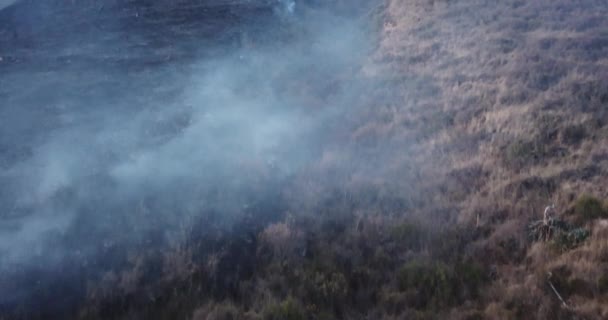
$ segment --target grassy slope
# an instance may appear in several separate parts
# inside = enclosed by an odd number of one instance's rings
[[[540,219],[544,205],[555,202],[560,216],[567,217],[576,199],[583,193],[606,199],[606,178],[608,82],[608,5],[601,1],[503,1],[499,3],[476,0],[439,1],[389,1],[380,47],[376,55],[377,66],[426,83],[422,86],[439,88],[433,94],[418,99],[420,92],[403,83],[402,103],[388,106],[391,121],[376,125],[375,130],[380,131],[391,125],[392,134],[401,134],[399,128],[414,123],[422,128],[435,127],[434,132],[416,142],[417,155],[413,157],[419,167],[433,173],[424,177],[440,185],[436,200],[457,206],[459,221],[470,226],[478,222],[491,233],[476,244],[479,259],[493,260],[498,270],[498,277],[485,296],[486,316],[509,308],[509,301],[525,306],[525,311],[517,311],[517,317],[552,318],[547,300],[556,298],[546,289],[546,271],[558,269],[567,274],[564,281],[579,284],[578,288],[564,288],[566,297],[575,313],[592,318],[607,317],[606,296],[601,294],[597,281],[607,272],[606,223],[601,221],[590,222],[587,227],[593,230],[593,237],[582,247],[563,254],[554,253],[544,244],[529,245],[525,238],[525,224],[531,219]]]
[[[329,213],[318,223],[340,220],[345,231],[332,238],[334,256],[349,255],[347,266],[338,267],[349,283],[357,282],[357,270],[373,270],[376,282],[366,287],[350,286],[349,294],[358,295],[369,290],[372,304],[349,318],[371,317],[512,318],[548,319],[577,317],[595,319],[608,317],[605,274],[608,270],[608,224],[604,220],[580,218],[589,209],[575,209],[584,194],[606,199],[608,72],[608,6],[603,1],[503,1],[499,3],[477,0],[436,1],[386,1],[380,40],[374,56],[361,72],[378,85],[357,114],[348,116],[334,143],[327,146],[321,160],[294,183],[293,212]],[[541,244],[530,241],[526,227],[530,221],[541,219],[545,205],[555,203],[558,217],[592,232],[590,238],[578,247],[567,249],[556,240]],[[421,263],[442,281],[432,276],[405,284],[398,280],[411,263]],[[345,308],[352,311],[365,304],[351,296]],[[569,306],[564,309],[549,284],[553,284]],[[373,264],[385,253],[390,257],[382,269]],[[310,229],[292,223],[292,232],[310,233]],[[434,287],[412,298],[417,287]],[[418,235],[403,239],[402,233]],[[344,212],[344,219],[334,218]]]
[[[237,224],[233,232],[210,231],[185,235],[185,242],[165,251],[158,248],[130,254],[126,268],[115,268],[87,284],[87,304],[79,309],[80,318],[87,319],[495,319],[599,319],[608,317],[608,225],[603,219],[581,219],[588,209],[575,206],[583,193],[606,199],[608,75],[608,6],[602,1],[539,0],[535,1],[429,0],[388,0],[381,13],[381,35],[377,50],[358,76],[374,84],[372,93],[360,101],[359,112],[346,115],[319,160],[284,189],[284,200],[290,212],[281,220],[244,237]],[[593,232],[588,240],[573,249],[566,249],[553,242],[533,243],[527,238],[526,225],[532,219],[540,219],[544,205],[555,202],[559,216]],[[564,308],[547,283],[551,281],[569,305]]]
[[[559,208],[565,208],[572,200],[571,196],[586,192],[605,197],[606,191],[603,187],[605,175],[600,163],[606,151],[605,109],[607,98],[608,36],[606,32],[606,5],[596,1],[583,1],[581,5],[567,2],[539,1],[532,5],[522,1],[507,1],[497,4],[479,1],[431,1],[392,1],[389,5],[383,38],[377,57],[380,66],[386,66],[400,75],[425,80],[421,86],[438,88],[433,94],[419,99],[420,91],[403,82],[403,102],[390,107],[392,121],[386,124],[397,127],[409,124],[436,129],[418,143],[423,164],[432,159],[441,176],[459,171],[483,172],[479,187],[462,196],[461,221],[471,220],[478,212],[485,223],[495,220],[497,213],[507,205],[513,218],[532,214],[547,203],[554,201]],[[537,177],[537,184],[550,184],[555,186],[535,199],[517,194],[520,183]]]
[[[376,51],[360,75],[376,85],[355,114],[348,114],[335,130],[336,137],[327,143],[321,159],[298,177],[284,193],[292,214],[260,231],[253,243],[255,254],[234,254],[242,243],[229,237],[212,253],[192,263],[198,249],[196,242],[162,257],[163,270],[184,270],[166,273],[159,283],[136,289],[125,285],[144,276],[140,267],[147,258],[133,264],[136,268],[106,277],[106,286],[91,286],[92,301],[82,317],[118,318],[148,317],[167,318],[186,314],[199,304],[194,319],[445,319],[571,319],[598,319],[608,317],[607,300],[608,225],[602,220],[577,220],[575,202],[583,193],[606,199],[607,134],[605,109],[608,102],[608,36],[607,5],[601,1],[505,1],[457,0],[453,1],[389,0],[382,13],[381,37]],[[534,243],[527,238],[526,225],[531,220],[540,219],[544,206],[555,202],[559,216],[593,232],[588,240],[574,249],[565,249],[554,242]],[[155,304],[131,303],[144,292],[154,298]],[[565,309],[550,287],[549,280],[569,305]],[[249,272],[222,272],[229,265]]]

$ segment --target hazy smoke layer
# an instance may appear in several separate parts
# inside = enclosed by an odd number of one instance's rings
[[[95,14],[107,14],[100,25],[72,35],[59,32],[71,24],[48,29],[55,33],[40,37],[29,24],[27,7],[17,8],[11,38],[0,49],[0,99],[0,307],[20,302],[40,280],[61,270],[66,278],[72,269],[93,268],[90,263],[111,247],[149,243],[159,235],[161,243],[193,217],[207,215],[226,224],[247,212],[247,208],[315,158],[328,126],[356,98],[357,84],[340,80],[342,75],[351,74],[369,49],[364,31],[354,20],[313,5],[306,6],[281,0],[267,14],[262,4],[210,6],[217,9],[217,20],[196,20],[191,27],[176,3],[174,12],[139,6],[123,19],[115,16],[126,11],[103,9],[87,10],[83,22]],[[201,26],[212,30],[194,35]],[[234,16],[246,15],[236,24]],[[265,14],[264,19],[247,17]]]
[[[283,8],[287,13],[292,14],[295,12],[296,5],[296,1],[292,0],[279,0],[283,7]]]
[[[8,6],[9,6],[17,1],[18,0],[0,0],[0,9],[2,9]]]

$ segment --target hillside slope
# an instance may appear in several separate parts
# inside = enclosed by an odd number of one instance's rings
[[[344,118],[333,141],[326,146],[320,160],[294,182],[292,212],[305,212],[347,226],[345,238],[335,238],[335,254],[345,251],[352,255],[347,270],[354,268],[373,278],[372,284],[356,288],[358,294],[369,289],[375,310],[366,314],[370,318],[422,318],[553,319],[562,318],[601,319],[607,317],[608,227],[606,206],[608,174],[607,162],[608,52],[608,5],[603,1],[508,1],[458,0],[452,1],[388,0],[383,7],[378,47],[360,73],[370,81],[372,90],[358,109]],[[556,208],[549,211],[553,224],[564,223],[564,229],[551,225],[547,241],[538,241],[537,227],[547,206]],[[379,268],[374,260],[387,254],[398,267]],[[423,279],[398,280],[412,267]],[[353,270],[346,272],[348,281],[361,281]],[[446,285],[432,277],[447,273]]]
[[[224,184],[192,188],[191,184],[165,198],[166,186],[121,205],[120,227],[101,219],[103,229],[92,223],[74,226],[57,237],[78,249],[75,239],[88,239],[101,254],[68,256],[66,264],[74,269],[58,269],[47,286],[33,283],[36,278],[24,271],[19,278],[0,276],[0,285],[17,290],[21,285],[34,287],[28,300],[0,304],[0,319],[191,319],[196,320],[261,319],[278,320],[329,319],[608,319],[608,124],[608,3],[603,0],[504,0],[385,0],[335,3],[329,25],[337,29],[351,18],[364,24],[375,46],[350,53],[365,56],[362,62],[337,50],[350,36],[318,38],[319,29],[297,20],[279,19],[273,25],[283,41],[278,49],[304,33],[297,49],[326,58],[325,45],[333,50],[331,69],[325,69],[313,58],[295,56],[297,71],[268,73],[273,59],[262,59],[263,79],[244,73],[264,84],[267,77],[282,99],[304,108],[300,122],[319,120],[310,115],[323,114],[322,124],[315,127],[314,147],[296,143],[283,151],[288,154],[306,154],[306,161],[280,179],[275,179],[284,158],[268,164],[259,159],[239,159],[237,177]],[[126,62],[120,56],[105,62],[117,69],[149,61],[135,71],[144,81],[123,81],[163,99],[168,93],[158,88],[169,85],[179,93],[181,82],[148,83],[149,70],[201,58],[196,39],[226,33],[215,39],[228,51],[274,42],[263,27],[246,36],[241,28],[260,25],[240,8],[215,11],[175,10],[168,33],[161,33],[163,9],[146,11],[144,19],[129,23],[141,4],[136,1],[126,12],[111,40],[123,37],[123,23],[144,31],[154,25],[164,37],[156,38],[154,32]],[[18,53],[5,54],[4,70],[18,72],[21,49],[40,67],[47,68],[47,47],[38,52],[19,40]],[[183,193],[192,194],[182,211],[194,214],[181,221],[163,214]],[[255,84],[238,82],[237,91],[257,102],[261,91]],[[327,17],[318,1],[310,0],[302,17]],[[168,141],[194,125],[179,117]],[[116,240],[114,231],[139,235],[133,243]],[[235,197],[226,189],[232,183],[248,192]],[[221,219],[225,207],[237,212],[229,223]],[[272,17],[277,12],[264,7],[253,17]],[[20,160],[6,152],[2,161],[7,167]],[[180,65],[171,74],[177,77],[192,67]],[[81,207],[90,210],[108,199],[93,197],[98,201]],[[45,280],[44,267],[36,265],[33,274]],[[146,96],[139,91],[118,92],[120,96]],[[219,23],[206,33],[205,19]],[[545,208],[553,204],[549,218],[543,222]],[[231,206],[210,206],[216,202],[227,201]],[[50,57],[56,63],[67,63],[59,57]],[[183,37],[185,46],[174,46]],[[138,108],[148,108],[146,99]]]
[[[375,56],[378,70],[391,72],[410,81],[397,80],[402,103],[383,106],[383,113],[364,125],[371,134],[381,134],[380,139],[400,135],[414,127],[413,134],[429,130],[425,137],[411,137],[415,141],[411,158],[422,172],[431,172],[421,178],[423,185],[433,184],[432,205],[454,206],[460,223],[484,230],[487,234],[473,246],[475,259],[488,261],[496,267],[496,279],[484,295],[485,315],[491,318],[557,318],[548,301],[557,299],[547,284],[547,273],[560,274],[558,288],[572,312],[583,318],[598,319],[607,317],[605,283],[608,259],[606,221],[583,221],[575,215],[591,211],[584,204],[593,198],[606,199],[608,173],[606,165],[608,94],[608,5],[603,1],[502,1],[498,3],[486,1],[395,1],[388,2],[382,40]],[[579,249],[563,252],[545,243],[530,244],[525,227],[532,220],[542,219],[543,209],[553,203],[559,218],[585,225],[593,234]],[[514,313],[494,313],[502,309],[511,309],[516,305]]]
[[[437,129],[420,145],[439,162],[437,167],[484,172],[483,185],[468,193],[460,220],[472,219],[480,212],[482,221],[491,221],[502,208],[496,208],[496,196],[509,201],[511,217],[529,214],[552,202],[563,209],[572,201],[572,197],[586,192],[605,197],[605,170],[601,165],[606,146],[605,122],[606,116],[606,55],[608,51],[605,16],[607,8],[603,1],[584,1],[579,3],[539,1],[533,3],[510,1],[499,4],[490,4],[484,1],[395,1],[390,3],[382,41],[376,60],[401,74],[424,80],[429,87],[438,88],[426,101],[411,103],[411,95],[417,96],[421,91],[412,93],[407,82],[403,83],[403,104],[396,113],[397,121],[418,117],[418,125]],[[508,192],[519,184],[532,178],[555,187],[538,199],[520,199]]]

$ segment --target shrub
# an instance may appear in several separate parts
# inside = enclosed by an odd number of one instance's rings
[[[584,195],[575,202],[574,207],[574,213],[577,218],[584,221],[588,221],[593,220],[599,218],[608,218],[608,212],[605,207],[603,203],[598,199],[592,196],[588,195]]]
[[[264,229],[260,236],[262,242],[270,247],[275,257],[284,258],[295,252],[303,243],[303,237],[302,232],[293,228],[286,223],[276,223],[270,225]]]
[[[344,275],[339,272],[326,272],[315,270],[310,270],[304,274],[304,285],[306,300],[307,300],[316,305],[332,308],[336,308],[344,302],[348,294],[348,284]]]
[[[506,165],[513,168],[521,168],[522,166],[534,164],[541,160],[547,153],[547,149],[544,144],[534,141],[530,141],[518,140],[506,146],[503,159]]]
[[[479,297],[479,293],[482,285],[488,281],[489,277],[481,266],[472,261],[457,261],[452,265],[448,265],[438,262],[426,262],[413,261],[408,263],[400,269],[397,275],[397,281],[400,292],[411,292],[415,293],[409,301],[410,306],[419,309],[424,309],[429,307],[440,308],[452,306],[470,299],[475,299]]]
[[[581,125],[572,125],[574,126],[569,126],[564,129],[561,134],[561,140],[564,144],[573,145],[579,144],[587,135],[586,128]]]
[[[452,304],[455,296],[453,290],[452,280],[447,267],[440,263],[425,263],[414,261],[407,264],[399,270],[397,277],[398,284],[400,291],[405,291],[409,289],[413,289],[418,291],[413,307],[420,308],[425,308],[430,305],[438,307],[443,307]]]
[[[401,314],[407,306],[409,301],[412,299],[411,296],[415,296],[415,292],[398,292],[388,290],[380,292],[380,300],[382,308],[385,313],[393,315],[397,314]]]
[[[572,249],[584,242],[590,235],[589,231],[583,228],[576,228],[563,220],[555,218],[549,220],[547,225],[544,224],[542,220],[535,221],[528,225],[528,236],[533,241],[543,241],[547,239],[552,239],[551,243],[556,251],[563,252]]]
[[[235,305],[231,303],[222,303],[220,304],[210,304],[204,307],[197,309],[194,313],[193,320],[234,320],[239,319],[239,311]]]
[[[553,239],[553,243],[557,250],[562,252],[574,248],[582,243],[589,237],[590,233],[588,230],[581,228],[576,228],[568,231],[556,230],[557,232]]]
[[[606,275],[602,275],[598,280],[598,289],[601,295],[602,294],[608,294],[608,275],[604,274]]]
[[[435,234],[431,234],[430,241],[428,246],[431,251],[431,254],[433,258],[444,262],[448,264],[451,264],[461,259],[468,243],[471,243],[476,235],[474,231],[466,227],[454,225],[442,229],[441,231]]]
[[[422,246],[425,233],[419,225],[410,222],[406,222],[393,226],[390,231],[391,238],[403,245],[409,249],[420,249]]]
[[[487,274],[481,266],[473,262],[462,262],[456,264],[455,269],[455,274],[458,278],[460,292],[458,292],[468,298],[478,298],[480,289],[481,287],[489,278]]]
[[[273,305],[268,308],[265,313],[264,318],[266,320],[302,320],[306,319],[304,312],[297,302],[291,298],[290,298],[281,303]]]

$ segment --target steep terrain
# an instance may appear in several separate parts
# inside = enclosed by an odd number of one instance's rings
[[[340,192],[352,193],[345,202],[364,221],[375,214],[407,217],[440,233],[439,238],[448,238],[450,248],[447,252],[433,240],[423,240],[421,258],[436,261],[469,260],[482,265],[485,284],[479,295],[467,296],[467,287],[445,288],[430,279],[414,281],[412,294],[426,295],[421,287],[438,286],[427,302],[433,304],[438,295],[458,300],[456,292],[465,292],[465,296],[452,311],[438,317],[506,319],[606,318],[607,225],[604,201],[606,197],[606,131],[608,27],[606,17],[608,6],[603,1],[506,1],[499,3],[487,1],[387,1],[379,45],[371,62],[362,70],[367,76],[381,78],[385,86],[376,89],[374,98],[344,132],[350,142],[326,149],[319,168],[312,170],[321,177],[339,171],[338,180],[330,183],[318,177],[318,189],[339,187]],[[535,243],[527,224],[542,219],[545,206],[555,205],[554,217],[590,232],[590,237],[582,244],[572,235],[557,235],[548,242]],[[419,312],[418,298],[411,299],[398,295],[396,317],[432,316],[404,311],[412,307]],[[349,159],[367,159],[354,166],[343,166]],[[452,270],[455,277],[467,277],[467,271]],[[441,308],[434,304],[431,314],[441,314]],[[388,256],[398,256],[398,250]]]
[[[606,221],[577,217],[579,213],[596,217],[588,203],[606,197],[606,108],[608,101],[608,37],[607,4],[602,1],[504,1],[499,4],[486,1],[389,1],[382,39],[376,58],[378,65],[436,90],[425,95],[404,81],[400,91],[403,97],[400,104],[386,106],[387,113],[371,132],[386,130],[402,135],[401,127],[419,127],[416,131],[433,130],[415,143],[413,161],[432,174],[424,175],[422,184],[434,184],[433,203],[455,207],[459,223],[483,229],[487,234],[472,246],[476,261],[486,261],[496,267],[496,278],[484,294],[485,316],[497,318],[558,318],[557,307],[548,301],[557,299],[548,284],[552,280],[576,317],[603,318],[607,316],[605,282],[606,266]],[[556,249],[546,243],[531,244],[527,238],[526,225],[532,220],[541,219],[545,206],[554,203],[558,218],[585,225],[592,235],[581,247],[571,250]],[[604,210],[599,216],[607,218]]]
[[[127,69],[134,73],[105,92],[84,94],[88,98],[106,94],[128,97],[136,110],[147,110],[152,100],[181,95],[180,73],[201,72],[194,62],[248,48],[270,46],[274,52],[305,51],[306,60],[296,55],[285,60],[297,65],[296,72],[267,72],[276,61],[262,58],[264,70],[282,101],[303,110],[296,122],[317,122],[305,144],[298,134],[270,160],[258,154],[238,163],[238,175],[220,174],[231,181],[199,188],[170,182],[179,192],[151,191],[113,207],[115,221],[78,219],[52,241],[70,249],[91,248],[91,256],[67,254],[50,272],[40,265],[23,270],[12,264],[10,276],[0,276],[0,286],[26,294],[0,299],[0,319],[78,318],[83,319],[546,319],[606,319],[608,315],[608,110],[608,4],[604,0],[504,0],[390,0],[350,2],[336,1],[327,7],[317,1],[297,1],[296,18],[286,18],[266,2],[223,2],[214,7],[195,1],[164,2],[118,1],[72,8],[96,13],[63,25],[61,15],[47,15],[57,30],[14,29],[21,24],[0,19],[0,72],[17,77],[22,68],[62,70],[99,63],[110,78]],[[43,134],[18,123],[0,129],[0,168],[10,168],[28,157]],[[63,111],[37,108],[39,103],[13,94],[16,82],[0,77],[0,92],[15,108],[32,105],[22,112],[44,112],[40,126],[63,126]],[[113,43],[130,36],[129,49],[76,44],[93,51],[57,48],[52,36],[63,37],[66,29],[82,30],[82,41]],[[198,114],[171,104],[178,111],[148,143],[175,139],[197,125],[182,118]],[[362,23],[372,45],[350,46],[348,32],[327,39],[314,34],[344,27],[345,21]],[[104,204],[116,184],[78,183],[75,188],[103,188],[94,203],[79,207],[85,214]],[[11,198],[12,189],[0,195],[0,216],[10,221],[23,213]],[[176,220],[153,212],[172,210],[173,198],[190,201],[174,210],[198,213]],[[238,89],[254,102],[266,86],[239,83]],[[301,21],[322,15],[332,21],[317,28]],[[60,205],[75,192],[68,189],[44,204]],[[89,17],[109,21],[107,29],[86,27]],[[13,145],[16,135],[32,135],[27,145]],[[18,7],[0,13],[18,20]],[[156,71],[163,75],[163,82],[148,82]],[[74,89],[68,78],[58,88]],[[93,76],[79,85],[98,84]],[[222,217],[228,208],[232,218],[228,223]],[[337,60],[323,65],[317,57]],[[137,240],[116,234],[138,234]],[[302,129],[293,124],[285,133]],[[227,162],[241,153],[228,153]],[[218,167],[233,172],[235,167]]]

